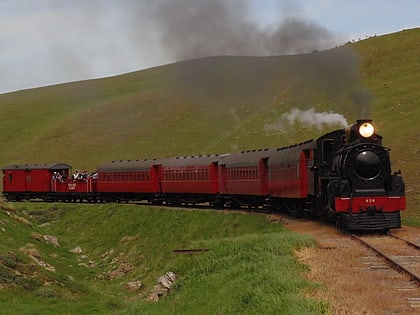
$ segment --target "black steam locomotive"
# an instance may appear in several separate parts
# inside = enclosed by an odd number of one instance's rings
[[[318,162],[315,166],[320,190],[316,198],[324,212],[334,215],[338,224],[349,230],[362,229],[362,230],[400,228],[400,210],[405,210],[405,186],[399,172],[391,174],[389,150],[382,145],[382,137],[376,133],[371,120],[359,120],[346,130],[339,130],[326,134],[317,140]]]

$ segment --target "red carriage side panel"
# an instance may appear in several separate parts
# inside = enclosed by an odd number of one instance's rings
[[[269,184],[270,196],[274,197],[287,198],[302,198],[301,189],[301,182],[298,177],[298,162],[294,161],[289,163],[274,165],[270,168],[270,179]]]
[[[90,177],[89,178],[80,180],[71,180],[69,179],[65,180],[61,180],[57,179],[52,181],[52,190],[57,193],[75,193],[79,194],[82,193],[90,193],[94,192],[93,185],[96,180],[95,180]]]
[[[220,174],[220,193],[228,195],[239,195],[260,196],[264,196],[268,195],[268,188],[267,179],[268,171],[267,169],[269,150],[256,150],[252,151],[245,151],[227,156],[220,162],[221,164],[219,172]]]
[[[162,188],[161,190],[162,171],[162,166],[160,165],[153,165],[151,169],[151,173],[152,189],[156,192],[161,192]]]
[[[26,192],[27,190],[26,172],[22,169],[3,169],[3,192]]]
[[[64,163],[56,163],[52,164],[36,164],[14,165],[3,167],[3,192],[5,193],[9,192],[32,193],[47,193],[52,191],[52,180],[58,173],[61,176],[68,176],[71,166]]]
[[[269,193],[271,197],[282,198],[307,198],[308,194],[313,191],[313,174],[309,167],[310,163],[311,150],[314,146],[314,141],[310,141],[290,147],[281,148],[273,151],[269,158],[268,169],[269,176],[268,185]]]
[[[258,165],[254,166],[246,166],[228,167],[226,173],[226,188],[225,190],[227,194],[238,195],[265,195],[265,191],[261,188],[265,185],[264,184],[261,179],[259,172]]]
[[[216,194],[219,193],[219,167],[217,162],[215,162],[210,165],[210,174],[211,188],[211,192],[212,194]]]
[[[268,158],[264,158],[259,161],[259,174],[260,190],[262,195],[268,195]]]
[[[34,170],[29,170],[26,177],[27,181],[27,189],[28,191],[37,192],[50,192],[51,190],[51,186],[52,174],[49,170],[45,169],[32,169]]]
[[[156,186],[154,181],[151,177],[151,169],[147,170],[143,170],[124,172],[107,172],[101,171],[98,176],[97,187],[97,192],[108,192],[137,193],[154,193],[158,192],[158,188]]]
[[[97,192],[104,193],[128,193],[147,194],[160,192],[159,184],[160,174],[160,169],[159,162],[155,160],[139,160],[133,161],[129,160],[127,161],[113,161],[102,165],[98,167],[98,179],[95,184],[97,188]]]
[[[193,156],[191,157],[180,157],[172,159],[168,159],[162,162],[162,176],[161,185],[163,193],[172,194],[180,193],[181,194],[190,194],[194,195],[199,194],[203,194],[207,195],[212,194],[217,194],[219,191],[218,180],[219,176],[218,167],[218,156]]]
[[[219,164],[219,190],[220,194],[227,194],[226,183],[227,179],[225,178],[227,177],[226,172],[226,166],[225,164],[221,164],[220,166]]]

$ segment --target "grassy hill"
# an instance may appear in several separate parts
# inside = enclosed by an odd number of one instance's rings
[[[380,133],[384,136],[384,142],[391,150],[392,166],[394,170],[402,170],[406,185],[408,200],[408,208],[403,217],[416,225],[420,225],[420,182],[419,178],[420,172],[418,165],[420,165],[420,144],[418,134],[418,121],[420,121],[420,107],[418,103],[418,84],[420,77],[420,61],[418,56],[420,49],[420,28],[395,33],[372,38],[356,43],[355,47],[363,56],[362,70],[364,83],[374,92],[375,97],[374,110],[372,116],[379,128]]]
[[[190,60],[114,77],[64,84],[0,95],[0,144],[0,164],[43,162],[67,162],[78,168],[94,169],[99,163],[109,160],[214,153],[287,145],[317,137],[335,127],[320,129],[299,123],[289,124],[283,115],[294,108],[305,110],[312,108],[319,112],[335,112],[344,115],[350,124],[356,119],[368,116],[375,120],[386,146],[390,147],[394,170],[401,169],[407,185],[408,209],[404,214],[404,223],[420,225],[420,201],[418,124],[420,109],[417,103],[420,62],[420,28],[382,36],[374,37],[327,51],[294,56],[252,57],[216,57]],[[312,314],[326,313],[326,306],[303,298],[304,294],[315,287],[301,278],[306,269],[293,259],[292,249],[310,245],[308,238],[290,234],[280,225],[271,223],[260,216],[141,207],[126,205],[95,205],[18,203],[13,205],[3,204],[0,213],[0,284],[2,313],[75,313],[126,314],[149,313],[196,313],[204,308],[210,313],[259,313]],[[138,300],[138,293],[126,292],[125,283],[139,278],[145,285],[139,294],[144,298],[160,275],[169,270],[177,272],[181,279],[173,294],[157,305]],[[175,248],[210,248],[210,252],[194,256],[173,254]],[[55,248],[44,241],[44,235],[56,235],[61,245]],[[131,269],[118,279],[108,276],[121,268]],[[55,268],[54,273],[37,264],[42,260]],[[77,245],[84,250],[83,254],[71,253]]]
[[[327,110],[339,111],[353,120],[359,116],[349,104],[348,96],[358,79],[354,72],[358,70],[354,54],[349,47],[297,56],[255,57],[216,57],[186,61],[110,78],[72,83],[0,95],[0,109],[7,119],[0,122],[1,140],[5,147],[11,147],[15,149],[1,152],[0,162],[45,160],[49,161],[64,160],[79,166],[94,167],[103,160],[125,158],[170,156],[220,152],[269,146],[279,146],[307,139],[311,134],[311,130],[291,128],[287,133],[273,127],[284,112],[291,108]],[[349,69],[345,64],[348,60],[355,65]],[[328,69],[330,60],[337,69]],[[341,77],[345,78],[341,84],[336,84]]]

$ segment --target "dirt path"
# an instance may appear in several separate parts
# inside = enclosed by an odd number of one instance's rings
[[[312,280],[324,286],[310,296],[327,302],[332,306],[334,314],[420,314],[420,289],[405,275],[391,269],[384,261],[349,237],[339,232],[333,227],[323,225],[317,222],[307,220],[283,219],[282,223],[292,231],[309,235],[315,239],[317,246],[305,249],[296,253],[299,259],[304,263],[309,266],[311,270],[308,277]],[[411,240],[419,240],[420,228],[404,227],[394,233]]]

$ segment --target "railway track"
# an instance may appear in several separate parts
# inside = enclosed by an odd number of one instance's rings
[[[359,242],[371,250],[384,259],[394,269],[400,272],[406,273],[417,286],[420,286],[420,246],[417,244],[397,236],[392,234],[377,236],[379,235],[358,236],[352,233],[351,237]]]

